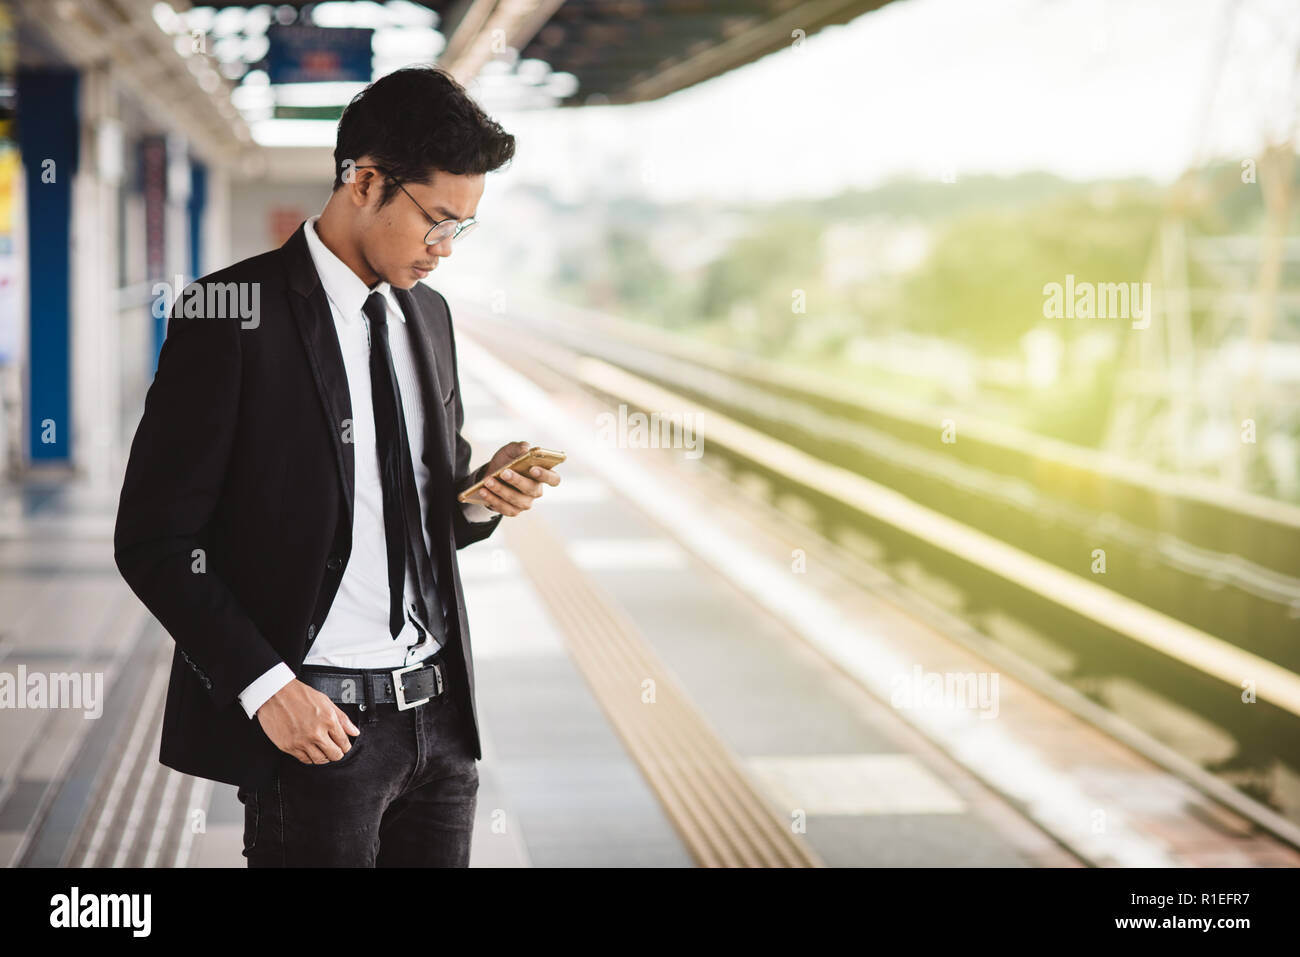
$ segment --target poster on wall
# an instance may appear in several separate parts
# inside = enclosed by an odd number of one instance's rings
[[[19,165],[18,152],[9,136],[10,121],[0,121],[0,366],[16,361],[18,345],[18,267],[14,247],[14,217]]]
[[[273,205],[270,209],[268,215],[268,233],[272,246],[278,247],[294,234],[299,226],[309,215],[301,207],[280,205]]]
[[[16,361],[18,346],[19,278],[15,250],[15,208],[19,183],[19,159],[14,127],[15,49],[13,22],[6,6],[0,3],[0,367]]]
[[[139,141],[140,179],[145,215],[145,254],[146,274],[152,282],[163,280],[166,274],[165,245],[167,170],[167,149],[165,136],[145,136]],[[164,303],[149,303],[154,333],[151,348],[151,369],[155,369],[167,328],[167,316],[171,306],[171,298]]]

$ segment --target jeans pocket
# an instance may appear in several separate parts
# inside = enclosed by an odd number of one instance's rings
[[[350,748],[340,759],[321,764],[306,764],[287,752],[283,752],[284,756],[293,764],[308,771],[324,771],[337,768],[353,761],[358,754],[362,746],[361,737],[349,735]]]
[[[261,821],[261,811],[258,791],[240,788],[236,794],[244,805],[245,819],[243,835],[243,852],[245,857],[256,847]]]

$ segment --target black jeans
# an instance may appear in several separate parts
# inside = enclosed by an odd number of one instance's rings
[[[478,787],[478,771],[472,748],[466,691],[447,675],[444,693],[417,707],[401,711],[393,704],[376,704],[368,715],[357,703],[337,704],[361,731],[340,761],[309,766],[283,751],[272,782],[255,790],[240,788],[237,794],[245,809],[244,851],[249,867],[411,867],[468,866]]]

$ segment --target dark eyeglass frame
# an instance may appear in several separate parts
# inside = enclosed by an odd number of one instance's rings
[[[353,167],[357,169],[366,168],[375,169],[393,181],[411,200],[432,223],[424,238],[425,244],[431,246],[439,244],[449,238],[454,241],[460,238],[470,231],[478,222],[473,216],[463,220],[457,220],[450,218],[442,220],[436,220],[406,189],[404,185],[381,167],[371,164],[360,164]],[[455,230],[449,233],[445,229],[440,236],[432,241],[428,238],[437,230],[449,222],[455,224]]]

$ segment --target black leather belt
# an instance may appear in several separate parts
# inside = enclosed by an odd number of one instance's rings
[[[398,710],[405,710],[422,704],[446,692],[445,661],[427,659],[413,665],[396,669],[336,669],[313,665],[305,665],[300,680],[325,694],[335,703],[356,703],[364,705],[369,701],[378,704],[395,704]],[[364,693],[368,682],[370,695]]]

